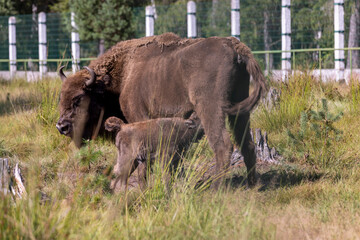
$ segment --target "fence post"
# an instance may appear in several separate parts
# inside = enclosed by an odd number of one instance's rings
[[[15,76],[17,68],[16,61],[17,57],[16,48],[16,19],[13,15],[11,18],[10,16],[8,22],[9,28],[9,59],[10,64],[9,68],[10,72],[10,79],[11,79]]]
[[[334,0],[334,48],[336,49],[340,49],[344,48],[344,0]],[[340,81],[344,80],[344,70],[345,66],[344,61],[344,50],[335,50],[334,54],[335,60],[334,58],[335,63],[336,77],[336,81]]]
[[[147,6],[146,8],[146,12],[145,17],[146,17],[145,21],[146,27],[146,36],[153,36],[154,34],[154,10],[153,6]]]
[[[72,61],[72,69],[73,73],[74,73],[79,70],[80,58],[80,40],[78,30],[78,28],[75,21],[75,13],[73,12],[71,12],[71,25],[72,29],[71,36],[71,43]]]
[[[236,38],[240,40],[240,0],[231,0],[231,35]]]
[[[39,51],[39,66],[40,78],[41,78],[46,74],[47,70],[47,60],[46,62],[47,56],[47,45],[46,26],[46,15],[44,12],[40,12],[38,16],[38,31]]]
[[[194,1],[189,1],[187,4],[187,37],[190,38],[195,38],[197,37],[197,33],[196,16],[196,5]]]
[[[290,51],[291,49],[291,0],[282,0],[282,10],[281,14],[282,18],[281,22],[282,38],[282,51]],[[285,80],[288,76],[288,75],[291,70],[291,52],[282,52],[282,79]]]

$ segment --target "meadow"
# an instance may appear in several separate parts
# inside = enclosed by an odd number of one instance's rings
[[[274,82],[269,80],[269,85],[281,92],[278,102],[270,109],[262,102],[252,113],[251,126],[267,132],[270,146],[276,148],[282,156],[280,164],[258,163],[259,181],[255,188],[248,189],[245,184],[246,170],[244,166],[230,170],[226,175],[228,185],[217,192],[210,188],[207,180],[200,187],[198,183],[212,155],[205,139],[193,145],[183,161],[183,173],[176,176],[169,192],[162,181],[161,170],[156,165],[148,181],[148,186],[143,192],[135,189],[125,194],[112,194],[109,188],[110,172],[115,160],[117,150],[112,142],[105,138],[99,138],[79,150],[71,143],[70,139],[59,134],[55,126],[58,116],[58,104],[61,81],[57,78],[29,83],[24,78],[9,82],[0,80],[0,157],[8,157],[13,165],[18,161],[23,173],[28,194],[27,198],[14,202],[8,197],[0,196],[0,239],[7,239],[360,239],[360,84],[355,78],[348,85],[333,82],[321,83],[312,78],[309,73],[292,76],[287,82]]]

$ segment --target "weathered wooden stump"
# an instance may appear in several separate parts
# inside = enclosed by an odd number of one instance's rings
[[[270,149],[268,145],[267,131],[266,133],[265,131],[263,136],[260,129],[258,128],[256,129],[255,130],[255,139],[254,143],[256,143],[256,153],[257,159],[259,159],[265,162],[277,164],[279,164],[279,160],[281,157],[277,152],[275,148]]]
[[[260,129],[256,128],[258,129],[255,129],[255,139],[252,129],[251,132],[250,130],[252,139],[255,144],[255,148],[256,158],[259,160],[268,163],[277,164],[281,163],[278,161],[282,158],[281,157],[278,153],[274,147],[270,149],[268,142],[267,133],[262,134]],[[231,167],[237,166],[237,165],[241,164],[244,160],[244,158],[241,153],[239,149],[235,149],[231,157]]]
[[[22,177],[18,162],[15,166],[12,171],[9,164],[9,160],[6,158],[0,158],[0,195],[5,195],[5,196],[9,194],[15,199],[27,198],[26,197],[27,195],[26,190],[23,183],[24,181]]]
[[[273,87],[271,87],[267,93],[262,99],[262,102],[266,110],[271,111],[275,106],[278,102],[280,98],[281,92],[281,91]]]

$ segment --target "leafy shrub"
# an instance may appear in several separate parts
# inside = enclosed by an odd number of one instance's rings
[[[342,132],[334,127],[334,123],[340,120],[343,115],[343,112],[331,113],[328,108],[328,104],[326,99],[321,99],[321,107],[318,111],[312,110],[302,112],[300,119],[300,128],[298,132],[294,132],[287,128],[288,144],[288,149],[284,150],[287,154],[291,154],[297,158],[302,159],[306,162],[318,167],[324,168],[331,167],[338,164],[338,156],[337,145],[342,136]]]
[[[85,145],[87,146],[82,147],[77,154],[77,158],[78,158],[81,164],[81,165],[86,166],[90,169],[91,165],[92,164],[96,163],[103,154],[101,150],[95,150],[94,144],[91,142],[90,142]]]

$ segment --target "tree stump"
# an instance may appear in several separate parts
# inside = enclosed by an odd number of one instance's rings
[[[9,164],[9,160],[6,158],[0,158],[0,195],[4,195],[5,196],[9,194],[14,198],[12,199],[19,199],[26,198],[27,195],[26,190],[23,184],[24,180],[21,174],[21,173],[18,162],[15,166],[12,171]]]
[[[257,128],[255,130],[255,139],[253,138],[253,134],[251,130],[251,135],[255,144],[255,150],[257,159],[259,159],[265,162],[271,163],[278,164],[281,157],[277,152],[275,148],[270,149],[268,145],[268,141],[267,132],[264,132],[264,136],[263,134],[262,136],[261,129]]]
[[[256,157],[259,160],[268,163],[277,164],[281,163],[278,161],[282,158],[281,157],[274,147],[270,149],[269,145],[268,144],[268,140],[267,133],[262,134],[260,129],[256,128],[258,129],[255,129],[255,140],[254,137],[253,130],[250,131],[252,139],[255,145],[255,149]],[[231,159],[231,167],[235,167],[242,163],[244,160],[244,158],[241,153],[239,149],[236,148],[232,154]]]

